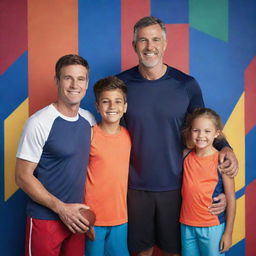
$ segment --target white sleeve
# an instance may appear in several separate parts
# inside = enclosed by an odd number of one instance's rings
[[[17,152],[16,157],[19,158],[36,163],[38,163],[41,157],[42,151],[49,134],[51,125],[47,121],[45,122],[41,122],[36,118],[31,118],[29,119],[28,119],[24,127],[20,140]]]
[[[79,114],[87,120],[90,124],[92,126],[96,124],[96,121],[93,115],[88,111],[81,108],[79,110]]]

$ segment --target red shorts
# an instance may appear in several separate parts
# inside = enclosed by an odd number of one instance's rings
[[[25,256],[73,256],[83,256],[85,243],[84,238],[84,234],[79,234],[81,233],[74,234],[59,220],[46,220],[36,219],[28,217],[27,219],[26,234],[25,252]]]

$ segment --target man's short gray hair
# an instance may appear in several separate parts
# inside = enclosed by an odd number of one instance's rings
[[[158,18],[151,16],[147,16],[142,18],[134,25],[134,30],[133,41],[135,44],[137,40],[138,30],[145,27],[152,25],[159,24],[159,25],[161,28],[163,35],[164,39],[166,39],[166,28],[164,23]]]

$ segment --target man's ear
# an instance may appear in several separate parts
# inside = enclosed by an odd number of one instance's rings
[[[89,79],[87,79],[86,86],[86,91],[88,89],[89,81]]]
[[[55,85],[58,89],[59,85],[59,80],[55,75],[54,77]]]
[[[134,41],[133,40],[132,45],[135,52],[136,52],[136,42]]]
[[[166,50],[168,42],[167,39],[166,39],[164,43],[164,52]]]

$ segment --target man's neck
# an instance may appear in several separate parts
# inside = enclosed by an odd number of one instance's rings
[[[139,70],[140,74],[146,79],[149,80],[156,80],[160,78],[165,74],[167,69],[167,65],[160,63],[162,64],[155,67],[149,68],[144,66],[140,64],[139,66]]]
[[[79,108],[79,105],[78,104],[70,105],[65,104],[61,102],[57,101],[58,102],[53,103],[54,107],[63,115],[69,117],[73,117],[77,116]]]

